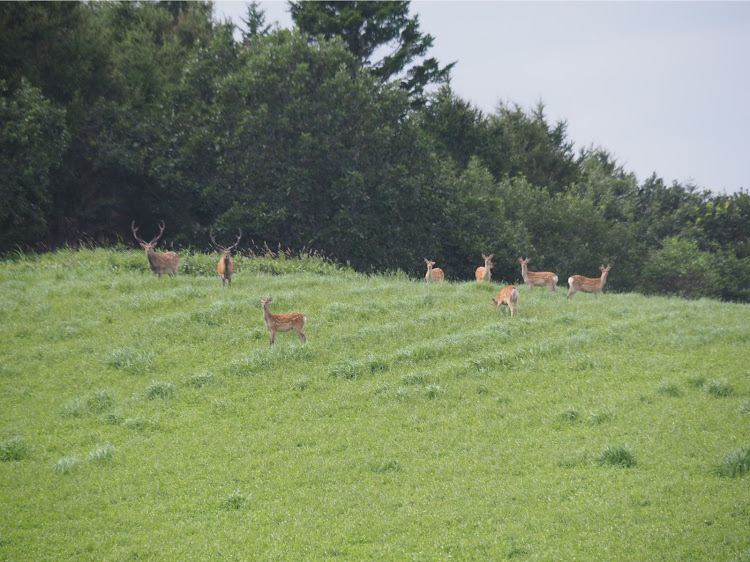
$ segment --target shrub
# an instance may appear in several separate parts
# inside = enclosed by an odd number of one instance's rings
[[[644,292],[654,294],[674,294],[684,298],[696,298],[718,296],[720,291],[720,277],[716,270],[712,254],[700,250],[694,241],[682,239],[678,237],[665,238],[662,244],[662,248],[653,252],[645,263],[643,274],[643,284]]]
[[[741,477],[746,473],[750,472],[750,446],[745,446],[728,453],[722,460],[719,466],[718,471],[719,475],[727,477]]]
[[[608,445],[597,459],[600,464],[624,468],[634,467],[636,465],[636,461],[635,457],[627,445]]]

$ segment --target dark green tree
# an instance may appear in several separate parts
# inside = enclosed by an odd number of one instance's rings
[[[563,120],[550,127],[544,112],[544,106],[541,102],[528,114],[520,106],[501,103],[495,113],[489,116],[486,136],[483,140],[484,144],[479,151],[479,155],[496,178],[524,176],[531,184],[545,188],[554,193],[562,192],[578,178],[578,167],[573,150],[573,142],[567,138],[567,125]]]
[[[434,42],[433,36],[420,32],[418,16],[409,17],[410,1],[323,1],[319,2],[291,1],[290,6],[291,16],[298,28],[309,37],[310,41],[340,37],[363,68],[369,68],[382,83],[398,81],[408,93],[414,105],[422,105],[424,101],[424,92],[427,85],[447,82],[455,62],[442,67],[435,58],[424,58]],[[385,50],[390,50],[381,59],[373,60]]]
[[[17,245],[25,247],[44,238],[47,234],[49,213],[53,197],[51,191],[51,175],[61,162],[69,137],[65,124],[65,111],[55,106],[41,94],[40,90],[29,85],[23,78],[17,91],[9,92],[5,81],[0,81],[0,252],[5,252]]]

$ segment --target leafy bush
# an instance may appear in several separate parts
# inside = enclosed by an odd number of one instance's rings
[[[661,249],[654,250],[649,257],[645,264],[643,274],[643,291],[647,294],[670,294],[693,299],[704,297],[718,296],[720,291],[720,274],[716,271],[714,258],[712,254],[700,250],[696,242],[677,237],[673,237],[663,240]]]

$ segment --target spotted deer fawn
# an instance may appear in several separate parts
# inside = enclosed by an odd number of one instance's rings
[[[583,276],[577,275],[569,277],[568,282],[570,289],[567,295],[568,299],[572,297],[576,292],[580,290],[585,292],[594,293],[595,298],[598,297],[599,292],[601,292],[606,282],[610,268],[609,263],[606,268],[602,264],[599,268],[602,273],[600,278],[588,278]]]
[[[266,325],[270,332],[270,345],[274,345],[275,342],[276,332],[282,332],[294,330],[298,335],[302,342],[306,342],[306,337],[303,333],[302,330],[306,322],[306,316],[300,313],[295,312],[291,313],[275,315],[270,313],[268,305],[273,300],[269,295],[266,299],[261,297],[261,302],[264,312],[264,317]]]
[[[179,262],[179,257],[177,253],[171,251],[162,253],[157,253],[153,251],[154,248],[163,234],[165,227],[164,220],[159,225],[160,233],[148,243],[137,235],[138,229],[133,221],[131,225],[131,229],[136,240],[146,252],[150,268],[153,274],[160,279],[162,274],[166,273],[171,277],[176,275]]]
[[[491,271],[490,271],[493,266],[491,261],[495,254],[491,254],[488,256],[482,253],[482,258],[484,259],[485,263],[484,267],[478,267],[475,272],[475,276],[477,281],[484,281],[489,282],[491,279]]]
[[[435,262],[427,260],[425,257],[424,260],[427,265],[427,272],[425,278],[427,282],[442,282],[444,279],[444,273],[442,269],[438,268],[433,268]]]
[[[507,305],[510,312],[510,316],[513,317],[515,310],[515,315],[518,316],[518,301],[519,293],[516,287],[511,285],[500,290],[496,299],[492,299],[492,304],[500,308],[503,304]]]
[[[238,228],[239,234],[235,243],[231,246],[225,247],[217,243],[212,230],[211,229],[210,236],[211,240],[215,247],[222,251],[223,255],[217,266],[217,270],[222,280],[223,286],[227,285],[231,287],[232,276],[235,271],[235,264],[231,256],[231,251],[237,248],[242,235],[241,229]]]
[[[518,257],[518,261],[521,263],[522,269],[522,276],[524,281],[532,291],[534,286],[539,286],[546,285],[552,292],[556,292],[556,286],[558,281],[558,277],[556,274],[549,272],[529,272],[527,265],[530,261],[530,258],[523,259]]]

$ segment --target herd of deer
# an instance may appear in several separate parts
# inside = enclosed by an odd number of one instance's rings
[[[580,290],[586,292],[593,293],[596,298],[603,288],[610,270],[610,265],[605,266],[600,266],[601,278],[590,278],[579,275],[574,275],[568,278],[569,291],[567,295],[568,299]],[[530,258],[517,258],[521,265],[522,276],[524,281],[532,290],[534,286],[547,286],[552,292],[556,292],[558,279],[557,275],[551,272],[532,272],[527,269]],[[499,307],[505,304],[508,308],[511,316],[518,315],[518,302],[519,292],[515,286],[511,285],[500,289],[496,299],[492,299],[492,304]],[[489,282],[491,278],[492,260],[494,254],[487,255],[482,254],[484,265],[477,268],[475,272],[475,277],[478,282]],[[444,272],[439,268],[434,268],[435,263],[425,258],[424,260],[427,265],[427,272],[424,279],[429,283],[444,281]]]
[[[178,253],[172,252],[155,253],[154,249],[164,232],[166,226],[162,220],[159,226],[159,234],[148,243],[137,235],[138,229],[133,221],[131,225],[131,229],[136,240],[146,252],[152,274],[160,278],[163,273],[171,277],[177,274],[179,259]],[[260,300],[264,313],[264,319],[267,327],[270,332],[270,344],[274,345],[276,333],[294,330],[303,342],[306,342],[306,337],[302,331],[306,321],[305,315],[298,313],[292,313],[276,315],[270,313],[268,305],[273,299],[269,296]],[[210,236],[212,244],[223,253],[216,268],[224,286],[231,286],[232,277],[236,269],[235,263],[231,256],[232,250],[236,250],[242,236],[241,229],[233,245],[226,247],[217,242],[211,229]]]
[[[152,274],[160,278],[163,273],[171,277],[177,274],[179,255],[173,251],[158,253],[153,250],[164,233],[165,227],[163,220],[159,225],[159,234],[148,243],[137,235],[138,228],[133,220],[131,227],[135,239],[146,252]],[[297,312],[277,315],[270,313],[268,305],[273,299],[269,296],[260,299],[264,314],[264,319],[270,334],[270,344],[274,345],[276,332],[295,331],[303,343],[307,338],[302,331],[307,319],[305,315]],[[233,245],[226,247],[217,242],[211,229],[210,236],[212,244],[223,253],[217,267],[223,285],[231,287],[232,277],[236,268],[230,253],[238,247],[242,234],[241,229]],[[572,297],[579,290],[592,293],[597,297],[605,283],[610,270],[609,266],[600,266],[601,274],[600,278],[589,278],[579,275],[569,277],[568,282],[570,289],[566,298]],[[546,285],[552,292],[556,292],[558,276],[550,272],[532,272],[528,270],[529,259],[518,258],[522,268],[522,277],[531,290],[535,286]],[[496,299],[492,299],[492,304],[499,307],[505,304],[508,308],[511,316],[518,315],[518,289],[511,284],[500,290]],[[481,254],[485,265],[476,268],[475,279],[480,282],[491,282],[492,255]],[[435,262],[425,259],[427,270],[425,278],[428,283],[444,281],[444,272],[439,268],[434,268]]]

